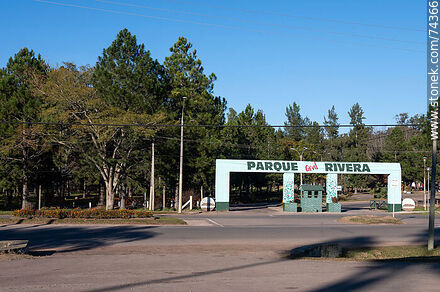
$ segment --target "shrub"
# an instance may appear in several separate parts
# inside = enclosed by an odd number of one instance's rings
[[[24,209],[14,210],[13,213],[14,216],[21,217],[25,217],[34,216],[35,214],[35,210],[26,208]]]
[[[78,208],[72,209],[67,209],[53,208],[47,209],[46,208],[39,210],[26,209],[20,210],[15,210],[13,214],[18,217],[27,217],[31,216],[49,218],[55,218],[59,219],[68,218],[75,218],[98,219],[105,219],[120,218],[124,219],[137,218],[146,218],[154,216],[151,211],[118,210],[88,209],[82,209]]]

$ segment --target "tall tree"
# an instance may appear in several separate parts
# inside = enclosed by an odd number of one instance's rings
[[[367,151],[368,141],[371,132],[371,128],[365,126],[364,121],[365,118],[363,108],[357,103],[351,107],[348,113],[350,118],[350,124],[353,126],[349,133],[348,138],[348,143],[344,159],[350,161],[359,162],[364,161],[368,161]],[[366,187],[368,180],[366,177],[353,175],[347,178],[349,185],[355,189],[355,193],[357,193],[358,188]]]
[[[30,207],[29,200],[29,184],[32,167],[37,165],[36,161],[43,151],[41,137],[42,139],[42,127],[38,125],[26,124],[39,121],[42,102],[40,98],[32,93],[31,88],[31,81],[34,76],[40,76],[45,74],[48,67],[42,59],[40,55],[36,56],[34,52],[24,47],[8,61],[6,68],[1,70],[0,89],[0,114],[1,120],[10,121],[11,123],[0,125],[0,132],[1,139],[0,150],[5,159],[17,163],[21,169],[22,197],[22,208]],[[18,122],[23,124],[15,124]]]
[[[286,113],[285,113],[287,120],[287,122],[285,122],[285,126],[290,126],[292,127],[287,127],[285,131],[287,136],[295,140],[295,141],[299,141],[304,138],[305,129],[304,131],[305,120],[302,117],[300,113],[300,107],[295,101],[293,104],[286,107]]]
[[[109,48],[104,50],[103,55],[99,59],[95,69],[82,68],[78,70],[73,66],[67,66],[51,71],[46,81],[39,86],[38,90],[45,98],[50,107],[52,114],[46,116],[61,122],[68,122],[116,124],[142,124],[153,125],[163,120],[163,113],[156,112],[159,102],[158,91],[160,80],[157,62],[150,59],[149,53],[145,52],[143,45],[138,45],[134,36],[124,29],[118,34],[116,39]],[[68,147],[75,147],[75,151],[82,153],[87,160],[94,165],[99,172],[106,187],[106,209],[113,209],[115,192],[120,182],[121,176],[125,173],[133,153],[144,145],[146,140],[156,131],[148,127],[100,126],[70,127],[59,129],[53,133],[53,140]]]
[[[325,129],[327,136],[329,139],[333,139],[337,137],[338,135],[339,129],[338,116],[333,105],[331,109],[327,111],[329,112],[328,113],[327,117],[324,117],[324,121]]]
[[[165,92],[164,70],[157,60],[153,60],[148,50],[146,50],[144,44],[138,44],[136,36],[131,34],[127,29],[123,29],[118,34],[115,39],[109,47],[103,50],[102,56],[99,56],[92,75],[92,84],[102,99],[110,106],[118,107],[124,110],[129,110],[136,113],[154,114],[160,110],[164,100],[163,96]]]
[[[225,123],[224,114],[226,107],[226,102],[224,98],[215,96],[213,92],[216,76],[213,74],[206,75],[201,61],[197,55],[197,50],[192,48],[193,46],[185,37],[179,37],[177,41],[170,49],[171,55],[165,58],[164,64],[169,82],[168,118],[177,123],[181,117],[183,97],[186,97],[184,115],[184,120],[186,125],[221,125]],[[185,162],[184,182],[193,186],[210,184],[208,185],[213,185],[213,181],[215,168],[215,159],[219,154],[221,149],[220,140],[221,129],[214,127],[189,127],[185,129],[185,137],[194,143],[185,143],[184,152]],[[177,128],[172,135],[178,136]],[[177,166],[174,171],[177,173]],[[177,150],[179,147],[173,147]]]

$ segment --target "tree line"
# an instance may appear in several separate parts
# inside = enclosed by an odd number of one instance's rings
[[[398,162],[402,164],[403,180],[407,183],[423,180],[423,156],[429,154],[429,127],[426,115],[409,116],[404,113],[395,117],[402,126],[376,131],[364,124],[364,111],[358,103],[354,104],[348,113],[352,127],[347,133],[340,133],[339,118],[333,105],[324,118],[324,127],[302,115],[299,105],[294,102],[286,107],[286,127],[282,129],[269,128],[263,111],[254,109],[250,104],[240,113],[227,106],[226,98],[214,95],[215,75],[206,73],[195,49],[185,37],[179,37],[162,64],[152,57],[149,51],[126,29],[122,29],[108,48],[104,49],[94,66],[80,66],[66,61],[62,66],[52,67],[38,54],[26,47],[11,57],[0,73],[0,190],[5,206],[12,206],[14,198],[21,202],[21,208],[36,207],[31,198],[40,188],[44,191],[46,201],[53,205],[64,206],[66,194],[82,192],[85,196],[91,193],[99,194],[98,205],[113,210],[116,195],[122,201],[134,194],[146,194],[150,187],[152,143],[155,143],[155,186],[159,189],[165,188],[169,199],[174,198],[178,190],[180,122],[184,102],[184,123],[192,127],[184,127],[184,188],[188,194],[202,188],[210,195],[214,193],[215,158],[242,159],[272,159],[305,160]],[[253,188],[271,187],[280,184],[280,176],[265,175],[237,175],[230,181],[247,197]],[[365,176],[347,176],[343,181],[346,186],[355,190],[374,187],[384,179]],[[323,180],[321,175],[309,175],[309,183]],[[135,124],[144,126],[123,126],[128,124]],[[154,125],[171,125],[166,127]]]

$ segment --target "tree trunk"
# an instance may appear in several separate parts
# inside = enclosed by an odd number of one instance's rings
[[[84,179],[83,184],[83,198],[85,199],[86,198],[87,190],[86,179]]]
[[[28,178],[26,174],[25,173],[25,169],[23,166],[23,172],[22,170],[23,176],[22,194],[22,209],[24,209],[30,207],[30,204],[28,200],[29,193],[28,188]]]
[[[125,210],[126,208],[126,202],[125,198],[126,194],[126,188],[123,186],[121,186],[120,191],[120,201],[121,203],[120,208],[121,210]]]
[[[114,207],[114,199],[113,184],[113,180],[111,177],[109,180],[105,182],[106,186],[106,209],[108,210],[112,210]]]
[[[104,206],[105,204],[105,188],[102,181],[100,181],[99,186],[99,199],[98,206]]]
[[[178,202],[179,194],[179,186],[178,182],[177,182],[175,190],[175,198],[174,207],[177,211]]]

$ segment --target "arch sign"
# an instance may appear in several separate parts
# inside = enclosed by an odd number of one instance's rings
[[[330,162],[298,161],[257,160],[256,160],[238,160],[216,159],[216,169],[215,198],[217,211],[229,211],[229,206],[230,174],[251,172],[258,173],[283,173],[283,202],[289,202],[294,200],[294,177],[295,173],[320,173],[327,174],[326,179],[326,191],[327,195],[326,199],[327,203],[332,203],[332,198],[337,196],[337,174],[382,174],[387,175],[388,181],[388,210],[400,211],[402,206],[401,199],[401,167],[399,163],[382,163],[360,162]]]

